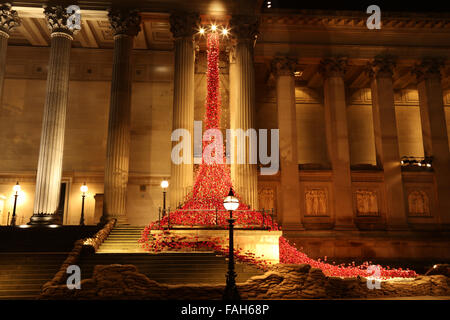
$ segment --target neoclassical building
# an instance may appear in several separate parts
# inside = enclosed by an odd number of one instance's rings
[[[221,43],[220,81],[223,113],[222,128],[280,129],[280,171],[275,175],[260,175],[260,164],[231,165],[232,177],[238,192],[255,209],[274,209],[286,235],[302,244],[306,251],[317,256],[449,256],[450,202],[450,14],[382,13],[381,29],[367,29],[368,13],[353,11],[281,10],[267,7],[264,1],[143,1],[133,8],[117,7],[106,1],[81,2],[81,29],[70,28],[67,22],[72,14],[66,11],[67,4],[52,3],[43,8],[44,1],[17,1],[12,5],[2,5],[0,15],[0,223],[5,226],[12,215],[14,198],[13,187],[18,181],[21,187],[16,210],[17,224],[79,224],[81,208],[81,186],[86,183],[85,218],[86,224],[97,224],[102,218],[115,217],[121,223],[144,225],[158,217],[158,208],[162,206],[161,180],[169,179],[168,198],[171,208],[178,206],[193,184],[195,164],[174,165],[171,161],[171,132],[178,127],[193,130],[194,120],[203,120],[206,91],[206,44],[198,29],[215,24],[230,31]]]

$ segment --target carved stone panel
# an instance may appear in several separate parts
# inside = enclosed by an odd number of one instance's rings
[[[430,214],[430,203],[429,198],[427,193],[421,190],[412,190],[408,195],[408,211],[410,216],[429,216]]]
[[[358,189],[356,192],[356,208],[357,216],[379,216],[379,214],[377,194],[375,190],[363,189]]]
[[[258,192],[259,202],[259,207],[261,210],[263,209],[267,210],[276,209],[276,193],[273,187],[269,187],[265,186],[265,187],[260,188]]]
[[[309,188],[305,190],[305,216],[329,216],[328,209],[328,194],[326,188]]]

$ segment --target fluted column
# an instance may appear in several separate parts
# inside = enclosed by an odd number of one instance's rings
[[[377,164],[383,168],[387,207],[387,228],[393,230],[407,229],[406,218],[405,203],[400,159],[394,99],[394,95],[392,78],[395,61],[393,57],[387,56],[378,56],[368,66],[368,72],[371,79],[372,103],[373,122],[374,130]]]
[[[255,77],[253,61],[253,46],[258,30],[259,23],[256,17],[251,16],[233,15],[230,24],[231,29],[236,39],[235,55],[236,85],[236,112],[231,115],[231,120],[235,125],[237,129],[242,129],[244,132],[255,127]],[[249,156],[250,151],[249,144],[246,144],[245,150],[247,155],[246,160],[244,164],[236,164],[231,167],[232,175],[235,179],[234,184],[236,190],[246,204],[250,205],[251,208],[258,209],[257,165],[249,163]]]
[[[127,187],[128,181],[130,141],[130,123],[132,72],[131,58],[133,46],[134,38],[140,30],[140,17],[136,11],[124,9],[110,9],[108,13],[108,18],[114,33],[114,43],[113,66],[111,85],[109,118],[108,127],[105,173],[104,188],[104,214],[102,218],[103,221],[112,218],[116,218],[119,223],[127,223],[126,210]]]
[[[334,194],[335,226],[335,230],[349,230],[355,228],[353,216],[352,197],[349,144],[347,120],[347,110],[345,94],[345,86],[343,76],[346,65],[346,59],[342,58],[329,58],[321,61],[319,70],[324,79],[324,101],[325,123],[328,155],[332,166],[332,174]]]
[[[2,3],[4,4],[0,4],[0,101],[1,101],[3,90],[3,85],[5,73],[6,63],[6,55],[9,35],[11,30],[16,27],[20,25],[20,19],[18,15],[17,11],[11,9],[11,4],[7,3]]]
[[[47,79],[46,97],[45,101],[38,163],[36,183],[36,190],[34,206],[34,212],[29,224],[61,224],[60,218],[56,213],[58,208],[61,182],[63,154],[65,127],[66,111],[68,100],[69,78],[70,51],[74,33],[67,27],[67,19],[70,15],[63,6],[45,6],[44,11],[51,33],[51,45]]]
[[[297,140],[297,126],[295,88],[295,81],[294,74],[297,63],[296,59],[284,57],[279,57],[272,60],[272,71],[276,77],[277,109],[280,146],[279,144],[281,175],[281,222],[284,230],[291,229],[304,229],[301,222],[300,205],[300,196]]]
[[[449,147],[445,113],[443,102],[443,94],[440,69],[443,65],[444,60],[433,58],[435,59],[424,59],[421,64],[417,65],[414,71],[417,77],[421,119],[422,127],[422,133],[424,146],[425,156],[433,158],[432,167],[435,173],[435,178],[438,196],[438,202],[437,204],[440,221],[444,228],[450,229],[450,152]]]
[[[200,22],[200,18],[198,14],[172,14],[170,17],[171,31],[174,38],[174,84],[173,107],[173,130],[182,128],[188,130],[193,138],[194,110],[194,78],[195,56],[193,37],[196,29]],[[170,206],[174,208],[181,204],[193,185],[193,171],[192,138],[191,145],[190,163],[185,163],[177,164],[171,161],[171,182],[169,190],[169,198]],[[180,142],[174,141],[173,146]]]

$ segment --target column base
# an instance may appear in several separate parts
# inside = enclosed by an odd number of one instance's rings
[[[60,215],[56,214],[36,213],[35,212],[31,218],[29,223],[28,221],[28,225],[40,225],[44,226],[49,225],[61,225],[61,219]]]
[[[389,231],[409,231],[410,229],[410,228],[407,224],[391,225],[388,224],[386,227],[386,230]]]
[[[301,223],[285,223],[281,225],[283,231],[304,231],[305,229],[304,225]]]
[[[359,229],[354,225],[352,224],[341,224],[339,225],[335,225],[333,229],[337,231],[355,231]]]
[[[109,220],[114,219],[116,219],[116,221],[115,225],[129,225],[129,224],[128,220],[126,216],[107,216],[103,215],[100,220],[101,225],[102,224],[106,224]]]

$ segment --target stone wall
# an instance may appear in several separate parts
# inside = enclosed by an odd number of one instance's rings
[[[256,276],[243,283],[237,284],[242,299],[319,299],[396,297],[415,296],[441,296],[450,295],[450,278],[443,275],[422,276],[412,279],[398,281],[385,281],[381,283],[381,289],[368,289],[366,278],[346,278],[326,277],[320,269],[313,268],[309,265],[304,264],[300,265],[277,265],[270,271],[260,276]],[[218,300],[222,298],[224,285],[170,285],[160,284],[139,273],[136,267],[132,265],[99,265],[94,268],[93,278],[81,280],[81,289],[70,290],[64,285],[56,285],[44,287],[39,299],[147,299],[158,300],[175,299],[186,300],[191,299]]]

